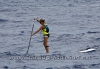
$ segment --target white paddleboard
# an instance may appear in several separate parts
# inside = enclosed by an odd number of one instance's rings
[[[88,49],[79,51],[80,52],[88,52],[95,51],[95,49],[91,48]]]

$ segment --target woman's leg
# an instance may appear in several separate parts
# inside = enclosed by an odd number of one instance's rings
[[[48,37],[44,37],[44,43],[43,43],[47,54],[48,52],[49,54],[49,50],[48,41]]]

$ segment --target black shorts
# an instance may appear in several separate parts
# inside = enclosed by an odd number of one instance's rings
[[[44,37],[48,37],[49,39],[50,34],[46,34],[45,36],[44,34]]]

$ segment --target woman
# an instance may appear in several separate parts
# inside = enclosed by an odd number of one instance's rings
[[[39,29],[35,32],[32,34],[30,35],[32,36],[39,32],[41,29],[44,37],[44,39],[43,44],[45,48],[46,52],[46,53],[50,53],[49,52],[48,40],[49,36],[49,30],[48,26],[45,21],[44,19],[37,20],[39,19],[35,18],[33,19],[36,20],[41,24],[41,25]]]

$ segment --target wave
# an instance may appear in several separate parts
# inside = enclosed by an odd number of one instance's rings
[[[87,33],[91,34],[100,33],[99,31],[88,31]]]
[[[0,57],[9,56],[20,56],[20,54],[13,53],[9,52],[2,52],[4,53],[0,53]]]
[[[72,69],[86,69],[84,66],[84,64],[79,64],[81,65],[75,65],[71,66],[74,68]]]
[[[74,35],[72,34],[66,34],[58,35],[58,37],[55,37],[57,38],[51,41],[64,41],[73,40],[77,40],[75,41],[79,40],[78,41],[83,38],[81,37],[85,35],[85,33],[81,33],[79,34]]]
[[[100,68],[100,63],[96,64],[91,64],[90,63],[89,68]]]
[[[1,19],[0,18],[0,23],[7,22],[9,20]]]
[[[0,10],[0,12],[14,12],[18,10],[14,10],[9,8],[10,9],[4,9],[4,8]]]
[[[74,64],[69,66],[68,65],[62,66],[61,67],[52,67],[52,66],[47,67],[45,69],[88,69],[88,68],[100,68],[100,63],[84,64],[83,63],[82,64]],[[34,54],[25,55],[25,54],[16,54],[16,53],[11,53],[11,52],[3,52],[3,53],[0,53],[0,59],[2,57],[4,58],[3,56],[7,56],[5,58],[8,58],[9,56],[13,56],[17,58],[17,57],[24,57],[24,58],[29,56],[36,56]],[[7,64],[6,66],[3,66],[4,69],[9,69],[9,68],[16,69],[18,68],[18,69],[20,68],[20,69],[36,69],[35,67],[30,67],[31,66],[23,65],[23,66],[16,66],[16,67],[8,66]],[[51,55],[47,55],[47,56],[60,56],[65,54],[51,54]],[[24,60],[21,60],[19,59],[19,60],[16,60],[17,63],[21,63],[22,62],[24,63]],[[13,58],[8,60],[13,60]],[[41,69],[41,68],[38,68],[38,69]],[[46,55],[43,55],[46,56]],[[16,57],[16,56],[18,56]]]
[[[100,63],[96,64],[88,64],[90,65],[86,64],[76,64],[68,66],[68,65],[60,67],[55,67],[49,66],[51,67],[47,67],[44,69],[88,69],[92,68],[97,69],[95,68],[100,68]],[[18,68],[23,69],[37,69],[34,67],[35,68],[31,67],[25,65],[21,67],[15,67],[12,69],[18,69],[16,68],[20,69]],[[7,66],[3,66],[4,69],[7,69],[12,67]],[[42,68],[37,68],[40,69]]]
[[[97,38],[94,40],[99,41],[100,41],[100,38]]]
[[[20,23],[24,21],[21,20],[17,21],[19,20],[14,20],[11,22],[16,23]]]
[[[10,68],[7,66],[2,67],[5,69],[6,69]]]
[[[57,38],[51,41],[64,41],[62,40],[66,41],[67,39],[67,37],[72,37],[74,35],[70,34],[61,34],[63,35],[58,35],[58,37],[55,37]]]
[[[32,68],[28,66],[16,67],[12,68],[14,67],[5,66],[2,68],[6,69],[10,69],[8,68],[15,69],[35,69],[37,68]]]

